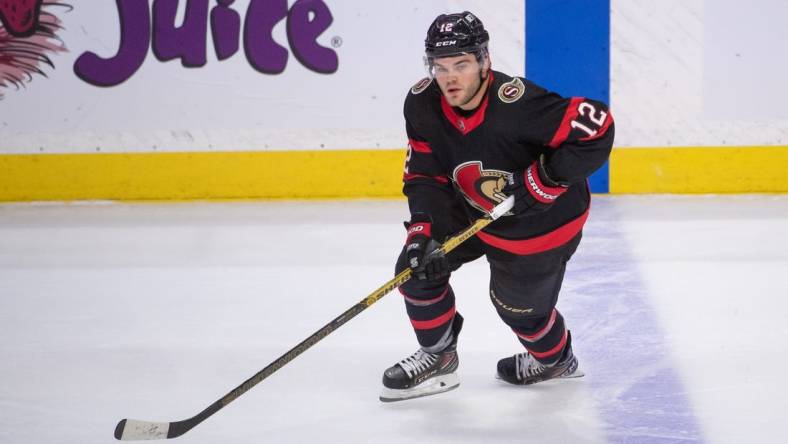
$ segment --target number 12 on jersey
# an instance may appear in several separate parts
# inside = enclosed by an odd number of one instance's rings
[[[579,104],[577,111],[579,117],[585,117],[598,128],[602,127],[607,117],[607,113],[602,110],[597,111],[593,105],[587,102],[583,102]],[[574,129],[578,129],[586,133],[589,137],[593,137],[598,133],[598,129],[593,129],[575,119],[570,122],[571,127]]]

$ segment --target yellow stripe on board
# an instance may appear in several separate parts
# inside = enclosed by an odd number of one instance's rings
[[[781,193],[788,192],[788,146],[753,146],[751,147],[683,147],[661,148],[619,148],[614,150],[610,160],[610,193]]]
[[[292,151],[264,152],[186,152],[164,153],[66,154],[0,155],[0,201],[87,200],[149,200],[319,198],[401,197],[402,177],[405,149],[395,150]]]
[[[210,152],[0,155],[0,201],[91,200],[159,200],[324,198],[384,198],[401,197],[401,179],[405,149],[387,150],[281,151],[269,152]],[[613,152],[610,163],[610,193],[719,193],[788,192],[788,147],[762,147],[617,148]]]

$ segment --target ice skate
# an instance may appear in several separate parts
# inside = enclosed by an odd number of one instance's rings
[[[383,390],[379,399],[384,402],[391,402],[404,400],[441,393],[454,389],[460,384],[456,372],[459,362],[456,349],[458,335],[464,319],[457,313],[452,326],[452,338],[448,346],[439,352],[433,353],[420,349],[413,354],[386,370],[383,376]]]
[[[497,378],[509,383],[517,385],[527,385],[552,379],[563,378],[575,378],[584,376],[583,372],[579,370],[577,358],[573,354],[571,346],[571,336],[568,332],[567,344],[563,355],[555,365],[547,366],[543,365],[527,352],[518,354],[499,360],[497,367]]]

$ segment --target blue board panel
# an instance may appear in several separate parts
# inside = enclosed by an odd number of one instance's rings
[[[582,96],[599,100],[609,103],[610,17],[610,0],[525,0],[525,69],[526,77],[542,86],[565,96]],[[608,165],[606,164],[590,177],[592,192],[607,193],[609,189]]]

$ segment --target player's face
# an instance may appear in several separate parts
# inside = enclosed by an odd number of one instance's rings
[[[452,106],[463,107],[474,104],[476,96],[479,96],[481,77],[480,73],[482,68],[478,62],[476,56],[471,54],[466,54],[458,56],[441,58],[433,60],[433,74],[448,103]],[[470,106],[470,109],[476,106]]]

